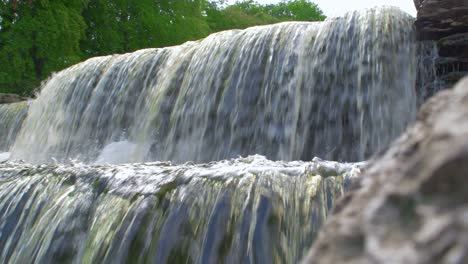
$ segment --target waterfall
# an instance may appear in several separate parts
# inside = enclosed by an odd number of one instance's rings
[[[416,74],[422,75],[415,65],[423,56],[414,41],[413,18],[394,7],[355,12],[323,22],[291,22],[216,33],[202,40],[168,48],[142,50],[131,53],[93,58],[57,73],[45,81],[37,98],[33,102],[0,106],[0,152],[11,152],[11,160],[0,163],[0,263],[296,263],[309,248],[335,200],[354,183],[363,164],[324,161],[314,157],[340,161],[362,161],[379,151],[398,135],[416,115]]]
[[[0,153],[9,151],[10,147],[14,142],[17,135],[26,116],[28,108],[28,102],[20,102],[18,103],[4,104],[0,104]]]
[[[141,50],[133,53],[94,58],[55,74],[43,85],[41,93],[31,105],[28,115],[11,151],[13,157],[33,163],[50,163],[53,158],[60,162],[75,159],[88,163],[95,163],[107,145],[119,142],[128,142],[134,146],[124,162],[142,162],[160,160],[206,162],[256,154],[264,155],[273,160],[310,160],[315,156],[333,160],[350,161],[364,160],[384,147],[401,132],[415,114],[416,102],[414,87],[416,80],[416,48],[414,43],[413,18],[395,8],[384,8],[351,13],[342,17],[314,23],[287,23],[221,32],[199,41],[169,48]]]
[[[418,107],[430,97],[445,87],[445,83],[439,78],[438,73],[437,65],[439,58],[439,54],[437,42],[433,41],[422,41],[418,43],[418,67],[416,88],[417,90],[417,101]]]
[[[271,162],[260,156],[251,156],[246,158],[200,165],[172,165],[167,162],[105,166],[63,165],[57,166],[49,165],[35,166],[18,163],[8,163],[0,167],[0,257],[2,263],[270,263],[296,263],[307,251],[335,200],[358,173],[360,165],[344,164],[317,160],[312,162]]]

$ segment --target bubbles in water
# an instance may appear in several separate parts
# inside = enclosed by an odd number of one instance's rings
[[[0,163],[9,160],[9,159],[11,155],[11,153],[7,152],[0,152]]]
[[[136,149],[136,144],[132,143],[128,141],[121,141],[117,142],[113,142],[105,146],[100,154],[94,163],[97,164],[120,164],[132,162],[133,160],[134,153]]]

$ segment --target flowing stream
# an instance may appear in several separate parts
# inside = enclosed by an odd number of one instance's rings
[[[364,164],[347,162],[363,161],[385,148],[415,116],[417,102],[416,87],[418,54],[430,54],[415,45],[412,17],[393,7],[358,12],[316,23],[292,22],[216,33],[202,40],[168,48],[140,50],[132,53],[93,58],[54,74],[44,84],[38,97],[30,102],[0,106],[0,196],[0,258],[2,263],[296,263],[307,251],[335,200],[352,185]],[[419,87],[426,85],[425,80],[418,79]],[[426,68],[424,76],[431,76],[430,68]],[[313,157],[339,161],[330,163]]]

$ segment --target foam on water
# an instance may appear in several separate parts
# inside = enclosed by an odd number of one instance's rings
[[[182,263],[296,263],[305,253],[312,243],[330,208],[360,173],[362,164],[345,164],[317,160],[312,162],[272,162],[258,155],[250,157],[196,165],[188,164],[174,165],[168,162],[136,164],[90,166],[82,164],[56,165],[42,165],[38,166],[15,162],[0,163],[0,263],[11,263]]]
[[[126,141],[121,141],[117,142],[113,142],[104,147],[102,151],[99,155],[94,164],[118,164],[129,163],[133,161],[133,157],[135,154],[136,144]]]
[[[8,161],[11,155],[11,153],[7,152],[0,152],[0,163],[7,161]]]

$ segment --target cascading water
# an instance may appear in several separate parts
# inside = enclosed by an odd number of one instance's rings
[[[0,262],[85,263],[294,263],[300,259],[311,244],[329,209],[359,172],[360,165],[329,162],[271,161],[259,156],[220,161],[224,159],[259,154],[273,160],[310,160],[315,156],[329,159],[354,161],[363,160],[389,143],[415,115],[416,47],[413,41],[413,19],[395,8],[385,8],[353,13],[321,23],[286,23],[218,33],[200,41],[163,49],[149,49],[127,54],[93,58],[56,74],[45,83],[40,94],[29,106],[26,119],[21,109],[0,129],[3,145],[8,147],[16,134],[2,131],[20,131],[11,150],[13,158],[28,162],[59,165],[33,165],[16,161],[0,163]],[[0,119],[7,113],[12,106],[0,107]],[[158,161],[166,161],[140,164],[130,162]],[[196,165],[189,162],[215,162]]]
[[[5,104],[0,104],[0,153],[8,151],[13,143],[17,135],[26,116],[28,108],[28,102],[21,102],[17,103]]]
[[[162,163],[104,166],[33,166],[24,164],[8,163],[0,168],[0,257],[2,263],[225,263],[295,263],[306,253],[335,199],[342,194],[344,188],[359,172],[359,166],[320,161],[308,162],[273,162],[259,156],[251,156],[247,158],[200,165],[173,165]]]
[[[169,48],[143,50],[128,54],[94,58],[56,74],[44,86],[38,98],[34,102],[12,151],[12,156],[34,163],[50,162],[52,157],[62,162],[71,158],[89,162],[94,162],[105,146],[113,142],[126,141],[136,145],[126,162],[161,160],[204,162],[254,154],[264,155],[273,160],[309,160],[315,156],[328,159],[354,161],[363,160],[387,144],[400,133],[415,113],[416,101],[414,89],[416,50],[413,41],[413,19],[399,10],[388,8],[353,13],[321,23],[287,23],[253,28],[242,31],[226,31],[212,35],[203,40]]]
[[[439,79],[437,71],[437,62],[439,58],[437,42],[433,41],[423,41],[418,44],[418,62],[417,85],[416,83],[417,92],[418,106],[424,102],[430,97],[445,87],[445,83]]]

